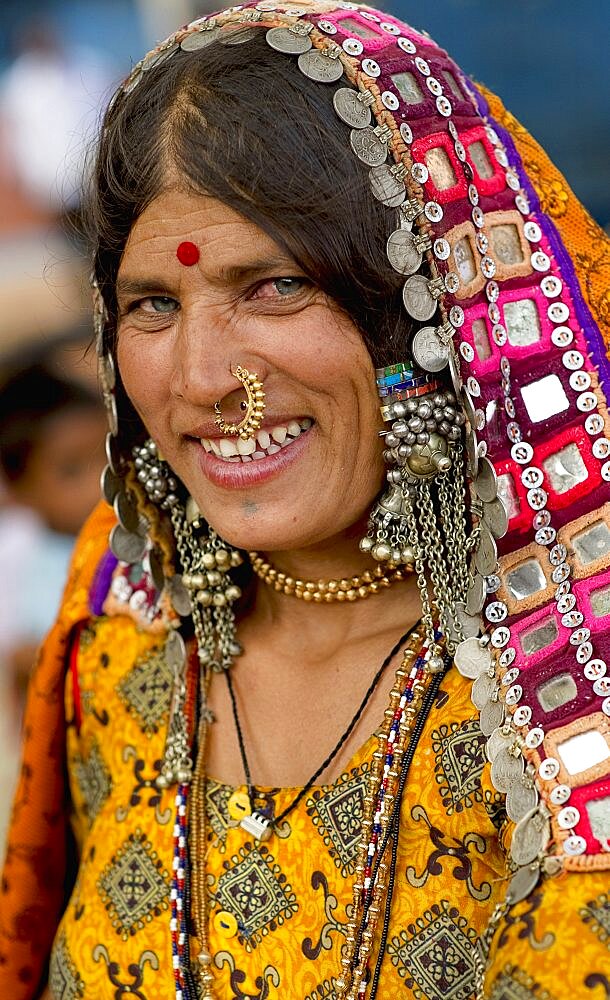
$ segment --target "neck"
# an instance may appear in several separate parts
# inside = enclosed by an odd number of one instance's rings
[[[330,649],[341,644],[362,641],[382,633],[401,632],[417,621],[421,613],[419,595],[414,575],[406,571],[404,580],[395,582],[364,599],[332,603],[305,602],[292,595],[277,591],[273,587],[257,579],[255,600],[251,615],[255,627],[273,627],[274,641],[281,641],[283,635],[290,644],[298,637],[298,646],[302,649],[305,643],[316,659],[316,649],[321,656],[327,656]],[[342,537],[329,544],[291,551],[275,551],[271,553],[259,553],[278,571],[301,581],[335,580],[339,581],[362,575],[367,570],[373,570],[376,565],[368,555],[359,552],[356,537]]]

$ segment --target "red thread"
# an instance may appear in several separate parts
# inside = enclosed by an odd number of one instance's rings
[[[198,262],[200,255],[198,247],[193,243],[189,241],[184,241],[178,245],[176,254],[179,262],[186,266],[192,266]]]

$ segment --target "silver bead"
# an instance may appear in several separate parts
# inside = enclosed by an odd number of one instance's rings
[[[427,668],[428,672],[433,673],[437,673],[441,672],[444,668],[444,662],[442,657],[436,655],[431,657],[427,662]]]

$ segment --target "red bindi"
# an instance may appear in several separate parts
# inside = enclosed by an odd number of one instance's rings
[[[178,245],[176,253],[179,262],[186,266],[192,266],[198,262],[200,255],[198,247],[193,243],[189,241],[184,241]]]

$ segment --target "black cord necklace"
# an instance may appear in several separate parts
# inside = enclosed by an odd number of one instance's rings
[[[411,632],[420,625],[421,618],[405,633],[399,639],[385,658],[372,680],[354,716],[332,750],[289,804],[278,816],[269,817],[255,808],[257,790],[252,780],[237,704],[233,682],[230,670],[224,671],[230,697],[242,763],[244,770],[252,815],[242,818],[241,825],[260,840],[267,839],[271,834],[272,826],[279,826],[311,789],[318,778],[332,762],[350,736],[361,717],[369,700],[388,665],[399,650],[407,641]]]

